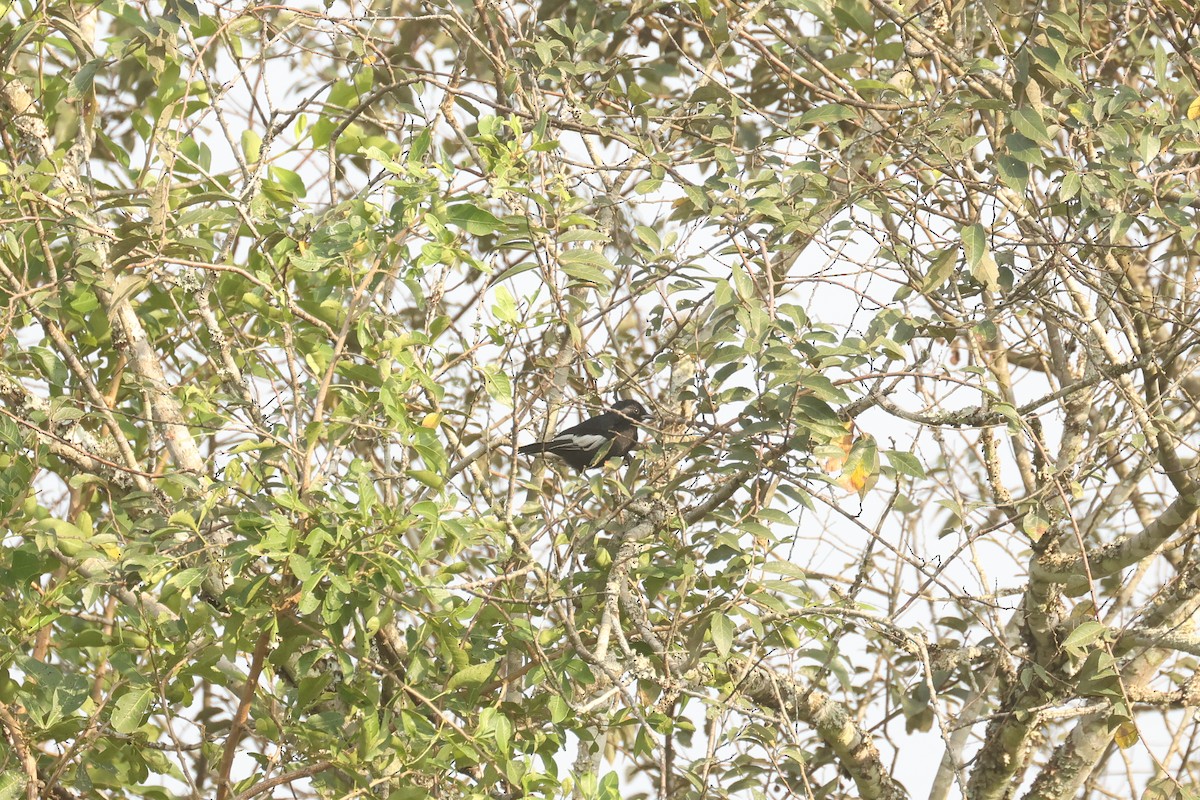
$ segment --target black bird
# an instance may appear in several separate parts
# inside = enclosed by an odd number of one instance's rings
[[[559,433],[552,439],[522,446],[516,451],[521,454],[548,453],[558,456],[573,468],[580,471],[601,465],[607,458],[627,456],[637,445],[638,434],[636,424],[648,420],[650,415],[640,403],[634,400],[620,400],[610,410],[588,419]]]

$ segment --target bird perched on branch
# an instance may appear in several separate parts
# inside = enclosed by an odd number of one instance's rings
[[[559,457],[576,470],[583,470],[598,466],[606,459],[614,457],[625,457],[637,447],[638,432],[636,425],[649,419],[650,415],[640,403],[634,400],[620,400],[609,410],[586,420],[559,433],[552,439],[522,446],[516,451],[521,454],[549,453]]]

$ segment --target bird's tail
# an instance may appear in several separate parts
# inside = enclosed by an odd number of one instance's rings
[[[536,442],[522,446],[517,449],[517,454],[532,454],[546,452],[548,449],[546,442]]]

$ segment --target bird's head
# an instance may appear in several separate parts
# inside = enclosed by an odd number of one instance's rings
[[[616,402],[612,408],[613,411],[630,420],[636,423],[644,422],[650,419],[650,414],[642,404],[635,400],[627,399]]]

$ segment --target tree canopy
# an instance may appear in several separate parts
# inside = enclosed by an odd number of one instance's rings
[[[0,401],[0,798],[825,798],[1200,798],[1196,612],[1200,605],[1196,237],[1200,8],[1182,0],[1085,3],[793,0],[604,3],[435,0],[303,5],[23,1],[0,4]],[[653,413],[635,458],[581,474],[513,450],[623,399],[637,399]]]

